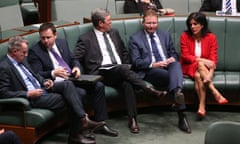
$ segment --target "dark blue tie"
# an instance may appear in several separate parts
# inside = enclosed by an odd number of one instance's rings
[[[148,35],[150,36],[152,49],[153,54],[155,58],[156,62],[163,60],[162,59],[158,50],[157,45],[154,39],[154,35],[152,34]]]
[[[65,69],[70,73],[71,73],[71,69],[67,63],[63,60],[63,58],[58,55],[56,51],[52,48],[50,50],[53,55],[58,62],[60,66],[65,67],[63,68],[67,68]]]
[[[42,87],[37,83],[37,79],[26,69],[22,63],[20,63],[18,64],[22,71],[27,77],[30,82],[31,82],[34,87],[34,88],[38,89]]]

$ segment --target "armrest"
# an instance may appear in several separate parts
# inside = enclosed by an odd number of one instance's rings
[[[4,99],[0,99],[0,106],[5,106],[14,105],[16,107],[23,108],[25,110],[29,110],[30,108],[30,104],[28,100],[24,98],[6,98]]]

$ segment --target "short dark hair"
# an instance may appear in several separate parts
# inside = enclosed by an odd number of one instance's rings
[[[48,29],[51,29],[53,33],[56,33],[56,28],[53,23],[45,23],[41,24],[41,25],[39,29],[39,33]]]
[[[202,37],[206,35],[206,34],[210,32],[209,28],[208,27],[208,22],[206,16],[206,15],[201,12],[195,12],[191,13],[188,17],[186,21],[187,28],[186,33],[187,31],[190,35],[194,35],[193,34],[191,30],[190,21],[193,20],[194,20],[198,23],[202,25],[203,25],[203,27],[201,31],[201,35]]]

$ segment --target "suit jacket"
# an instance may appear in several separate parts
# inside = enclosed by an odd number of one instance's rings
[[[24,82],[20,74],[13,64],[12,63],[7,56],[1,61],[0,66],[0,98],[9,98],[18,97],[22,97],[26,98],[27,96],[27,91],[28,91],[27,87]],[[39,82],[41,84],[43,84],[43,80],[44,80],[41,76],[34,73],[31,69],[26,60],[24,62],[23,60],[23,65],[28,69]]]
[[[147,70],[148,70],[150,65],[152,62],[152,55],[150,50],[151,48],[150,47],[144,30],[143,30],[136,33],[130,37],[129,46],[129,48],[131,52],[132,63],[135,70],[137,71],[141,78],[144,78],[146,71]],[[159,30],[156,31],[156,32],[161,42],[161,43],[163,50],[164,53],[167,58],[172,57],[173,57],[177,60],[179,59],[172,40],[170,33],[165,31]]]
[[[32,68],[36,73],[38,73],[45,78],[49,78],[53,79],[51,75],[51,72],[54,68],[53,64],[49,55],[48,52],[47,48],[39,41],[38,43],[31,48],[29,50],[28,61]],[[56,39],[55,43],[56,43],[58,49],[61,54],[62,57],[65,61],[70,67],[71,68],[75,67],[79,67],[80,69],[80,65],[78,61],[79,60],[75,60],[70,50],[66,41],[67,40],[61,39]]]
[[[148,6],[149,5],[142,2],[140,1],[142,0],[139,0],[139,2],[134,1],[136,0],[126,0],[124,4],[124,13],[143,13],[143,10],[147,9]],[[161,9],[163,8],[159,0],[152,0],[152,2],[156,5],[157,9]]]
[[[83,66],[86,73],[91,74],[98,74],[99,72],[98,68],[102,66],[101,65],[103,58],[99,44],[97,40],[97,38],[93,30],[90,31],[80,36],[79,40],[78,40],[76,48],[74,54],[75,54],[75,58],[77,58]],[[109,32],[109,34],[112,40],[118,54],[123,64],[128,64],[129,62],[129,55],[128,51],[125,47],[123,41],[122,41],[118,31],[115,29],[111,29]]]
[[[197,69],[198,64],[196,60],[195,51],[195,39],[193,39],[187,32],[183,32],[180,38],[181,48],[181,61],[183,74],[190,76],[192,79]],[[216,36],[212,33],[208,33],[206,36],[202,37],[201,42],[201,58],[205,58],[208,59],[212,61],[216,64],[217,62],[217,50],[218,46],[217,44],[217,40]]]
[[[222,0],[204,0],[201,7],[199,11],[207,11],[214,12],[218,10],[222,10]],[[240,0],[236,0],[236,6],[238,13],[240,10]]]

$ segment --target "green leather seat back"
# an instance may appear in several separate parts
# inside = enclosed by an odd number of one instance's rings
[[[239,34],[240,30],[240,25],[239,27],[240,19],[238,18],[228,18],[226,21],[226,29],[225,46],[225,69],[229,71],[238,71],[239,73],[240,67],[240,58],[239,53],[240,55],[240,50],[239,45],[235,44],[239,42],[240,42],[240,38]]]
[[[126,48],[127,46],[127,42],[125,36],[125,32],[126,34],[125,28],[124,21],[112,21],[112,28],[118,29],[119,35],[120,33],[121,38],[123,41],[125,45]]]
[[[209,20],[209,27],[210,31],[211,31],[217,36],[218,46],[218,57],[217,70],[219,70],[223,71],[224,69],[225,63],[224,63],[225,58],[224,57],[225,49],[224,45],[225,47],[225,37],[226,37],[225,33],[222,32],[225,31],[226,31],[226,21],[224,17],[210,17]]]
[[[205,136],[205,144],[240,144],[240,124],[239,122],[227,121],[221,121],[219,122],[215,122],[213,123],[207,128]]]
[[[80,30],[78,25],[76,25],[72,26],[64,27],[64,31],[66,38],[67,41],[70,49],[72,51],[75,49],[76,45],[77,42],[80,35]]]
[[[124,21],[125,25],[125,29],[126,33],[125,37],[127,44],[128,44],[130,36],[137,32],[138,31],[142,29],[142,24],[141,19],[130,19],[132,20],[128,20]]]
[[[174,20],[174,32],[175,32],[173,36],[173,38],[175,45],[176,51],[180,53],[181,49],[180,51],[180,37],[182,33],[183,32],[187,29],[185,21],[186,21],[186,17],[175,17]]]

